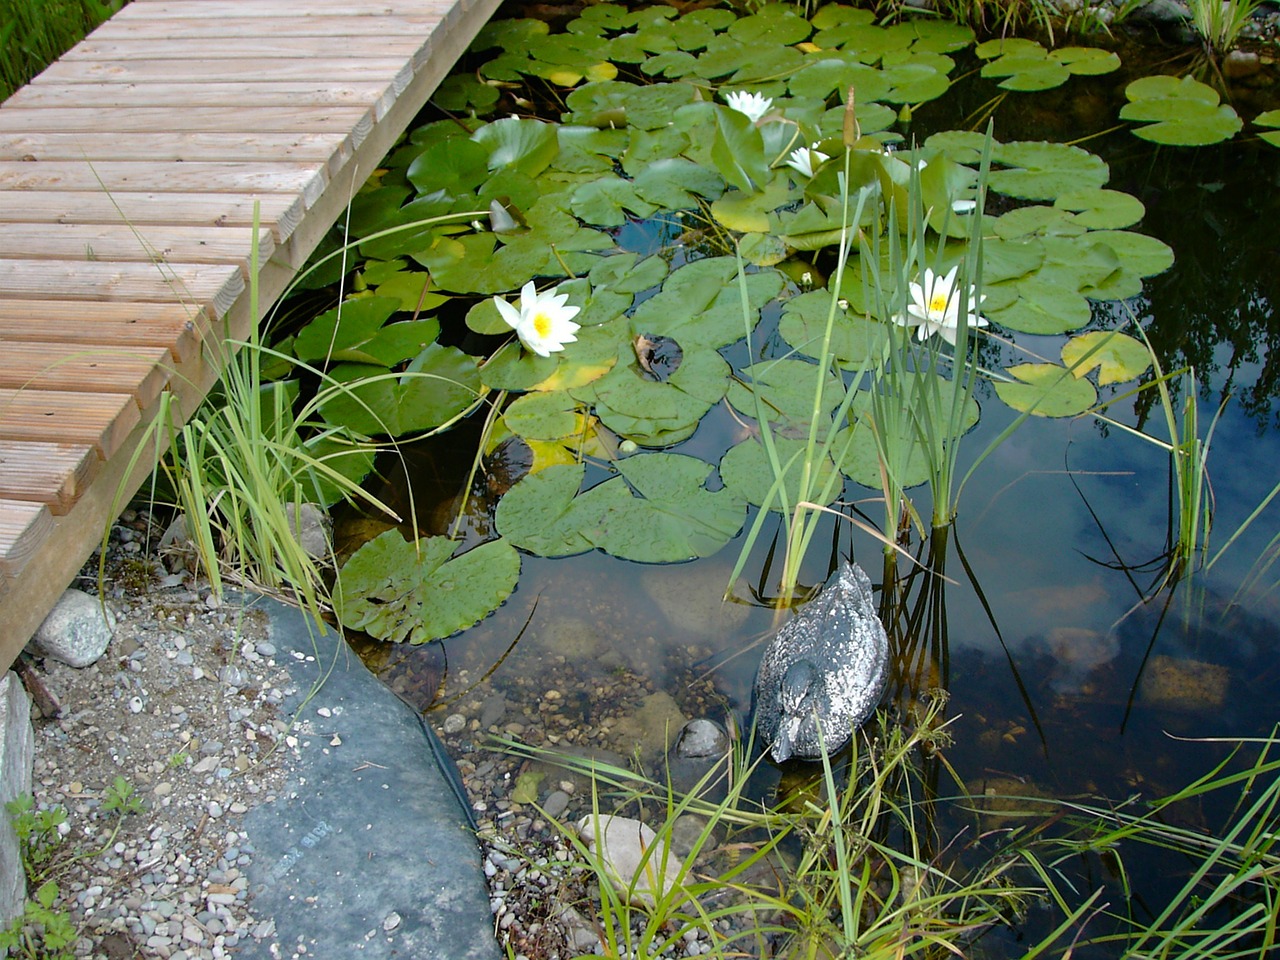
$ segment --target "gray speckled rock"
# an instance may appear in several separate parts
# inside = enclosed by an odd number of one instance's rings
[[[105,651],[115,631],[115,616],[95,597],[77,589],[67,589],[37,630],[31,642],[38,654],[52,657],[73,667],[80,668],[86,667],[97,661]]]
[[[856,729],[878,705],[885,682],[889,659],[888,639],[874,607],[870,580],[857,564],[845,564],[819,594],[780,630],[763,655],[754,683],[754,712],[757,731],[777,762],[792,758],[814,759],[843,749]]]

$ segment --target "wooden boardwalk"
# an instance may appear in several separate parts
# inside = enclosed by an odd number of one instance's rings
[[[497,0],[135,0],[0,107],[0,668],[9,665],[99,541],[121,494],[131,495],[155,464],[145,455],[127,477],[128,464],[162,391],[171,391],[188,415],[215,380],[208,336],[243,338],[261,318],[252,316],[247,294],[254,204],[260,205],[260,309],[267,310],[495,9]]]

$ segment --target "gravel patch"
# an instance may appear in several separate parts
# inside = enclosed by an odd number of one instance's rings
[[[34,793],[38,808],[64,807],[68,816],[54,875],[62,894],[59,903],[82,933],[73,951],[77,957],[152,957],[189,960],[230,956],[244,940],[271,941],[272,920],[253,915],[245,870],[255,852],[241,831],[241,818],[255,805],[275,798],[296,755],[297,742],[278,706],[291,691],[289,673],[276,662],[263,615],[254,610],[221,606],[187,574],[174,575],[142,554],[147,518],[128,511],[114,532],[108,553],[106,603],[117,619],[117,631],[105,655],[93,666],[77,670],[48,658],[36,666],[37,676],[62,705],[59,716],[35,718]],[[104,797],[118,776],[129,784],[145,809],[122,818],[103,807]],[[78,586],[96,593],[97,559],[87,565]]]

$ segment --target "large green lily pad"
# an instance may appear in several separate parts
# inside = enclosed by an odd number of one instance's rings
[[[1212,88],[1187,75],[1181,78],[1162,75],[1139,78],[1127,86],[1124,94],[1131,101],[1121,109],[1120,118],[1150,124],[1133,129],[1135,136],[1161,144],[1187,146],[1209,145],[1232,138],[1242,128],[1243,122],[1231,106],[1220,104],[1219,94]]]
[[[1006,372],[1017,378],[1018,382],[997,382],[994,386],[999,397],[1013,409],[1037,416],[1051,418],[1076,416],[1092,407],[1097,398],[1096,390],[1087,379],[1076,378],[1065,367],[1044,363],[1026,363],[1007,368]]]
[[[390,529],[360,548],[341,568],[334,608],[343,626],[364,631],[380,639],[417,644],[442,639],[472,625],[496,610],[513,591],[521,569],[519,555],[509,542],[498,540],[482,544],[451,560],[458,542],[442,537],[429,537],[415,542],[406,541],[397,529]]]

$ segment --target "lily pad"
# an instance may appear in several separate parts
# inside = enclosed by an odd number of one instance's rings
[[[1082,328],[1089,323],[1092,313],[1088,300],[1073,287],[1053,280],[1034,275],[1010,283],[1019,298],[1007,307],[1000,309],[987,309],[984,304],[984,313],[988,319],[1008,329],[1031,334],[1044,335],[1058,334]],[[993,293],[1005,285],[993,286],[987,289]]]
[[[390,529],[360,548],[343,566],[339,575],[340,590],[335,591],[335,610],[342,625],[388,641],[421,644],[449,636],[476,623],[497,609],[513,591],[521,569],[519,555],[509,542],[498,540],[482,544],[451,560],[458,542],[442,537],[424,538],[415,543],[406,541],[397,529]]]
[[[388,373],[385,367],[351,363],[340,364],[329,372],[336,386],[320,407],[321,414],[329,422],[369,436],[382,435],[400,436],[432,429],[447,422],[468,408],[480,396],[481,384],[474,360],[456,348],[432,344],[416,358],[403,374]]]
[[[721,459],[719,471],[726,488],[749,503],[781,512],[783,508],[782,501],[771,490],[775,482],[775,474],[764,446],[759,439],[750,438],[735,445]],[[799,493],[807,441],[798,438],[774,437],[775,449],[785,478],[786,504],[793,509]],[[809,494],[817,496],[822,488],[837,472],[831,457],[823,455],[818,463],[815,481]],[[840,495],[842,484],[837,478],[824,505],[832,502]]]
[[[1252,120],[1254,125],[1272,130],[1280,127],[1280,109],[1262,112]],[[1259,134],[1260,139],[1274,146],[1280,147],[1280,129],[1273,132],[1264,132]]]
[[[566,391],[559,390],[550,392],[525,394],[513,401],[503,413],[503,420],[512,433],[527,440],[556,440],[575,435],[582,430],[583,418],[577,401]]]
[[[1144,344],[1130,336],[1114,331],[1094,331],[1071,338],[1062,348],[1062,360],[1077,378],[1084,377],[1090,370],[1098,369],[1099,385],[1108,385],[1133,380],[1142,375],[1151,365],[1151,356]]]
[[[1145,207],[1137,198],[1119,191],[1100,189],[1075,190],[1060,194],[1054,202],[1054,207],[1075,212],[1073,222],[1092,229],[1121,229],[1137,223],[1145,214]]]
[[[781,292],[784,280],[781,274],[769,267],[746,275],[750,314],[744,320],[737,276],[737,262],[732,256],[699,260],[681,267],[668,276],[661,291],[638,306],[632,318],[633,332],[667,336],[679,341],[687,354],[697,345],[718,349],[737,341],[758,322],[760,309]]]
[[[505,540],[531,553],[549,557],[569,556],[591,550],[594,545],[586,534],[596,516],[577,498],[585,475],[585,467],[581,464],[555,464],[521,478],[499,501],[495,517],[496,527]]]
[[[778,332],[791,347],[808,356],[816,356],[821,354],[831,296],[826,290],[815,290],[787,300],[783,306],[783,313]],[[889,341],[889,332],[884,323],[861,316],[837,305],[829,351],[845,367],[857,367],[868,358],[882,355]]]
[[[400,301],[382,297],[368,297],[344,301],[341,307],[321,314],[299,331],[294,341],[294,353],[300,360],[338,362],[343,361],[377,365],[388,368],[417,355],[434,341],[439,332],[439,323],[433,319],[404,322],[383,326],[392,314],[400,309]]]
[[[651,453],[626,458],[615,465],[621,474],[587,493],[598,517],[590,535],[596,546],[616,557],[647,563],[681,562],[715,554],[740,531],[746,516],[746,504],[727,489],[711,491],[705,487],[713,467],[697,458],[669,453]]]
[[[715,350],[685,350],[682,362],[666,381],[659,381],[646,374],[633,359],[630,363],[619,363],[603,377],[574,392],[577,399],[593,404],[600,421],[620,435],[640,445],[654,447],[667,446],[688,438],[711,407],[723,397],[728,385],[729,366]]]
[[[756,396],[761,400],[767,419],[773,423],[793,426],[809,424],[814,412],[815,379],[822,374],[822,390],[818,411],[819,418],[828,418],[837,407],[845,393],[843,383],[829,372],[805,361],[784,358],[759,362],[744,368],[729,386],[727,399],[739,413],[754,419],[757,415]]]
[[[1001,165],[1000,169],[992,168],[988,183],[991,190],[1018,198],[1030,200],[1052,200],[1062,193],[1087,187],[1102,187],[1110,177],[1108,167],[1099,157],[1078,147],[1049,142],[1020,141],[993,146],[992,161]]]
[[[1137,137],[1161,144],[1188,146],[1208,145],[1230,139],[1242,128],[1243,122],[1232,107],[1221,104],[1218,92],[1189,76],[1178,78],[1163,75],[1139,78],[1126,86],[1125,95],[1131,101],[1120,110],[1121,119],[1150,123],[1132,130]]]
[[[1037,416],[1052,418],[1076,416],[1093,406],[1097,398],[1095,387],[1086,379],[1077,379],[1064,367],[1046,363],[1027,363],[1008,368],[1006,372],[1017,378],[1019,382],[995,382],[997,396],[1013,409]]]
[[[701,460],[676,454],[657,453],[635,456],[617,463],[620,475],[579,494],[586,470],[580,465],[555,465],[521,479],[500,501],[495,522],[505,537],[528,551],[546,556],[564,556],[598,547],[613,555],[643,562],[675,562],[713,554],[738,533],[745,518],[745,504],[726,490],[711,492],[704,486],[712,467]]]

